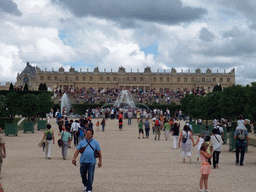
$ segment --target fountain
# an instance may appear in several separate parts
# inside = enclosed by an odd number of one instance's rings
[[[133,100],[131,93],[127,90],[122,90],[119,94],[116,101],[112,105],[111,103],[103,105],[102,108],[110,107],[121,108],[130,108],[135,109],[137,108],[136,105]],[[137,104],[143,106],[146,108],[151,111],[151,109],[146,105],[142,103]]]
[[[62,115],[68,115],[69,111],[70,111],[71,107],[68,97],[66,93],[64,93],[61,99],[61,111],[60,111]]]

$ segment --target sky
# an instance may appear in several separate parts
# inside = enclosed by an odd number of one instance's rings
[[[67,71],[72,67],[79,71],[92,71],[96,66],[101,71],[116,72],[122,65],[126,70],[126,72],[135,71],[143,72],[145,67],[149,66],[152,72],[171,71],[172,66],[179,72],[194,72],[199,67],[203,73],[209,68],[214,72],[227,73],[234,68],[236,72],[236,84],[246,85],[256,81],[256,4],[254,0],[213,0],[122,0],[4,0],[0,0],[0,84],[10,82],[15,83],[17,75],[25,68],[27,61],[43,70],[56,71],[62,66]]]

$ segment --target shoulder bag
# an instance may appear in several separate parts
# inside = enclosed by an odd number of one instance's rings
[[[63,133],[61,137],[58,141],[58,146],[61,147],[63,146],[63,140],[62,139],[64,132]]]
[[[99,158],[100,155],[98,151],[94,150],[94,149],[88,141],[89,146],[93,149],[94,153],[94,157],[97,158]]]

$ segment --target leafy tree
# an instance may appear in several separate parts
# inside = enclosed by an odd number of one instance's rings
[[[42,118],[45,117],[45,114],[50,112],[51,108],[53,108],[54,103],[51,98],[51,95],[47,94],[48,93],[45,93],[38,95],[38,105],[39,107],[38,112]]]
[[[7,114],[9,114],[12,120],[13,116],[14,116],[20,112],[22,101],[21,101],[22,99],[20,95],[16,92],[9,92],[11,93],[7,93],[6,98]]]
[[[181,104],[181,109],[184,114],[189,114],[189,112],[188,109],[189,111],[188,105],[189,107],[189,102],[195,98],[196,96],[193,94],[186,94],[184,98],[182,98],[180,102]]]
[[[41,82],[38,89],[40,91],[46,90],[44,91],[47,91],[47,87],[46,83],[42,84]]]
[[[255,103],[256,99],[256,82],[251,82],[252,86],[246,86],[246,91],[247,101],[248,99],[247,104],[245,110],[246,111],[248,111],[250,119],[253,119],[251,120],[256,121],[256,101]]]
[[[221,85],[215,85],[212,92],[221,91],[222,91],[222,89]]]
[[[38,99],[36,95],[32,94],[25,94],[24,96],[23,94],[22,103],[22,107],[21,114],[24,116],[28,117],[29,120],[32,116],[36,116],[36,115],[38,112]]]
[[[4,95],[0,95],[0,112],[2,115],[4,110],[5,112],[6,104],[6,97]]]
[[[9,87],[9,90],[14,90],[12,82]]]
[[[222,96],[222,92],[218,91],[216,92],[212,92],[206,95],[205,108],[203,112],[206,120],[210,119],[214,119],[215,118],[219,119],[221,118],[221,114],[220,114],[222,106],[220,106],[219,101]]]
[[[26,82],[23,90],[27,91],[28,89],[28,84]]]
[[[221,106],[221,116],[225,118],[231,118],[233,119],[238,118],[239,114],[241,114],[245,115],[245,107],[247,103],[246,91],[246,87],[244,87],[241,85],[234,85],[232,86],[227,88],[223,91],[222,96],[219,101],[219,105]]]

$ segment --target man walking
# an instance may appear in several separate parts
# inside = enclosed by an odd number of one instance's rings
[[[94,140],[93,137],[94,131],[90,129],[89,128],[86,132],[86,139],[82,140],[77,147],[76,151],[75,151],[72,163],[76,165],[76,159],[79,153],[80,149],[85,148],[83,152],[81,153],[80,162],[80,173],[82,178],[82,182],[84,185],[83,191],[92,192],[92,186],[94,177],[94,173],[96,161],[96,159],[94,155],[95,151],[98,151],[99,155],[99,160],[98,167],[102,167],[102,158],[101,149],[99,145],[98,141]]]
[[[236,165],[238,165],[239,161],[239,153],[241,152],[240,162],[240,166],[243,166],[244,157],[245,153],[246,145],[248,148],[249,142],[248,133],[246,128],[244,129],[237,129],[235,132],[234,139],[236,139]]]

